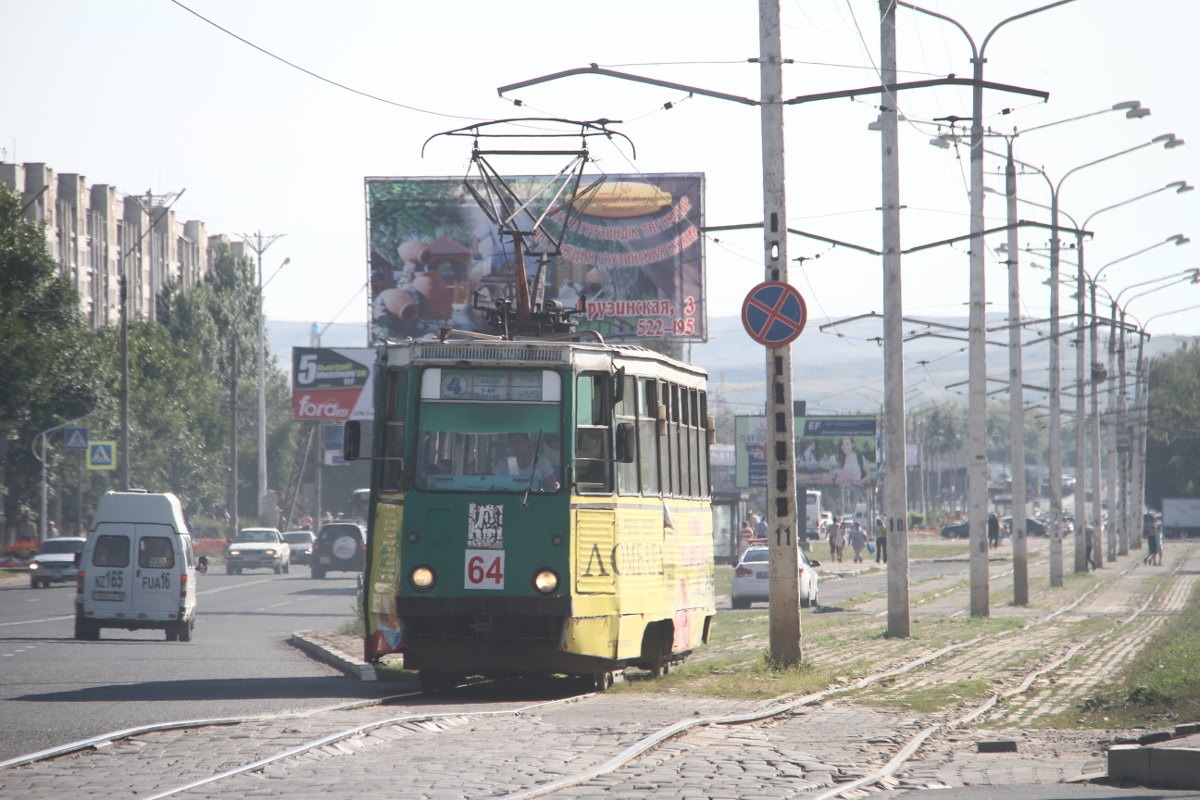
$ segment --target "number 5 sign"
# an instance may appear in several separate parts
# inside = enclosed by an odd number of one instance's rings
[[[468,550],[464,553],[466,557],[465,572],[465,589],[504,589],[505,551],[487,550]]]

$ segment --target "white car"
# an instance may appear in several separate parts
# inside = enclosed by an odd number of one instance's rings
[[[769,602],[769,547],[749,547],[736,566],[732,586],[732,609],[746,609],[754,602]],[[798,560],[800,606],[804,608],[817,607],[819,590],[819,576],[815,569],[821,563],[811,559],[802,550],[797,552]]]
[[[277,528],[246,528],[241,530],[225,548],[226,574],[241,574],[242,570],[248,568],[271,568],[277,574],[289,572],[290,560],[290,547]]]

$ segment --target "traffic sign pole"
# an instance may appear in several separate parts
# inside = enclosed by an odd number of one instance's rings
[[[794,336],[766,348],[766,384],[767,446],[765,454],[768,466],[767,507],[769,559],[769,628],[771,660],[778,666],[794,666],[802,661],[798,568],[798,536],[794,449],[790,342]],[[782,62],[779,0],[760,0],[760,110],[762,145],[764,220],[764,255],[766,282],[787,285],[787,228],[784,155]]]

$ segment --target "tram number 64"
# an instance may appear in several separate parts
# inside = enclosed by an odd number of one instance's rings
[[[488,550],[467,550],[466,554],[465,587],[476,589],[504,589],[505,555],[504,551]]]

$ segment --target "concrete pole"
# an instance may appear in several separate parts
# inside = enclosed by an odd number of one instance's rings
[[[1102,502],[1099,383],[1094,373],[1090,388],[1091,402],[1091,416],[1089,422],[1089,432],[1092,469],[1090,486],[1093,500],[1091,507],[1091,523],[1095,533],[1095,542],[1097,548],[1105,533],[1111,536],[1111,526],[1103,523]],[[1098,323],[1096,294],[1097,288],[1094,279],[1090,285],[1091,305],[1091,321],[1089,325],[1090,352],[1093,373],[1097,372],[1100,364],[1098,346]]]
[[[896,60],[895,2],[880,0],[882,81],[885,88],[880,119],[882,136],[882,226],[884,295],[883,300],[884,408],[883,412],[885,468],[883,505],[887,524],[887,544],[888,636],[909,637],[910,627],[907,516],[907,480],[903,357],[903,330],[898,139],[898,117],[895,93],[885,89],[896,82]]]
[[[1115,300],[1112,306],[1110,332],[1108,347],[1108,372],[1111,377],[1108,383],[1107,402],[1107,411],[1105,420],[1107,449],[1107,495],[1108,517],[1110,529],[1110,538],[1120,534],[1117,530],[1119,524],[1117,504],[1117,475],[1118,471],[1116,445],[1116,413],[1117,409],[1116,394],[1116,378],[1117,318],[1118,310]]]
[[[982,116],[984,59],[981,53],[972,57],[973,71],[970,170],[970,204],[969,313],[968,351],[969,369],[968,392],[969,398],[968,421],[968,491],[970,610],[971,616],[989,616],[988,542],[986,529],[988,476],[986,426],[986,381],[984,239],[983,146]]]
[[[1050,585],[1055,588],[1063,585],[1062,500],[1062,445],[1061,422],[1059,286],[1060,259],[1058,187],[1054,187],[1051,198],[1050,309],[1049,410],[1049,432],[1048,473],[1050,509],[1049,532],[1049,563]]]
[[[1010,451],[1012,478],[1012,531],[1014,604],[1020,606],[1028,605],[1028,574],[1026,488],[1022,347],[1021,340],[1019,280],[1016,175],[1013,153],[1013,143],[1010,137],[1007,141],[1006,180],[1007,231],[1008,277],[1010,420]]]
[[[790,344],[766,349],[768,497],[770,580],[769,630],[771,658],[776,666],[794,666],[803,659],[799,606],[798,563],[799,536],[803,533],[797,529],[794,428]],[[779,0],[759,0],[760,32],[760,108],[763,176],[765,281],[788,282],[788,275],[781,38]]]
[[[1088,569],[1086,546],[1086,529],[1088,525],[1086,510],[1086,468],[1087,464],[1086,447],[1087,422],[1085,388],[1087,384],[1085,371],[1086,359],[1086,289],[1084,265],[1084,239],[1082,231],[1077,231],[1076,324],[1075,449],[1076,474],[1074,497],[1075,536],[1074,545],[1074,572],[1086,573]],[[1099,530],[1095,529],[1094,550],[1097,553],[1100,545]]]

